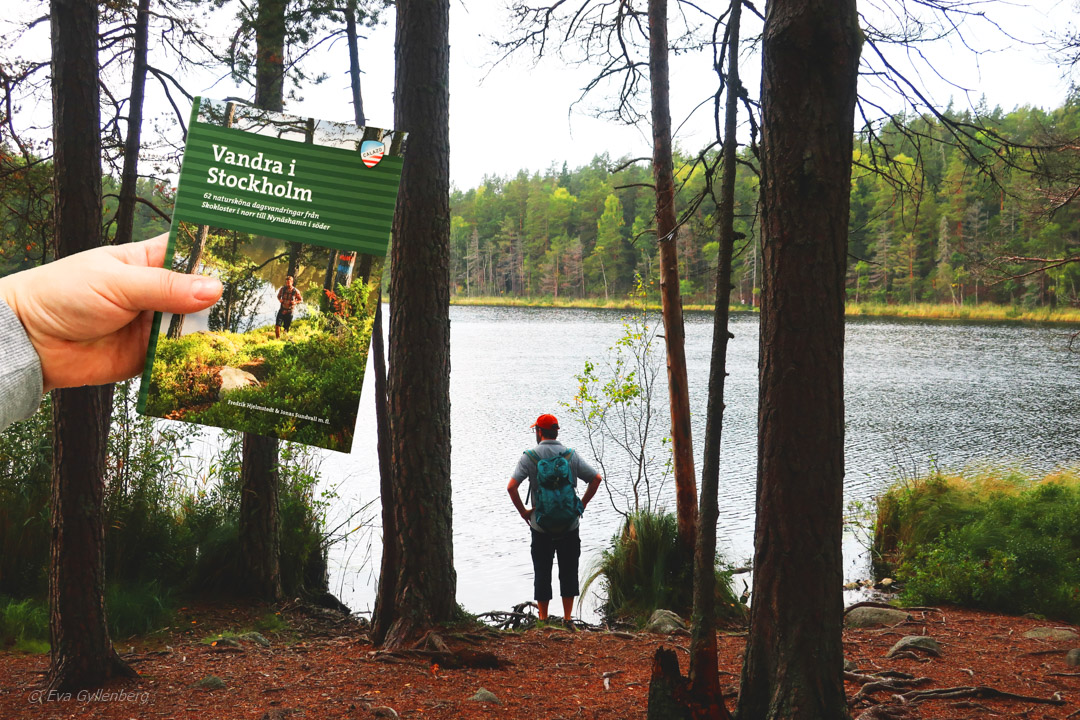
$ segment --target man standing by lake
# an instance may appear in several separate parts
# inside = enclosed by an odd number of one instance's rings
[[[280,306],[276,317],[275,332],[275,338],[280,339],[282,327],[287,335],[291,326],[293,309],[297,304],[303,301],[301,294],[294,286],[294,279],[291,275],[286,277],[286,284],[278,291],[277,296]]]
[[[579,519],[596,492],[603,478],[573,451],[566,448],[557,440],[559,428],[557,419],[552,414],[542,414],[533,425],[537,446],[523,454],[511,476],[507,489],[514,505],[531,530],[531,553],[534,571],[534,596],[537,602],[540,620],[546,620],[552,593],[552,570],[554,558],[558,556],[560,590],[562,598],[564,619],[571,622],[574,598],[579,594],[578,567],[580,552]],[[529,478],[533,508],[526,509],[518,489],[525,478]],[[575,491],[577,478],[588,483],[584,496],[578,501]]]

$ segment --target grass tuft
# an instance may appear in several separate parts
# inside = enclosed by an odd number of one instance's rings
[[[631,620],[642,626],[656,609],[668,609],[686,617],[690,614],[693,602],[693,559],[683,554],[678,546],[676,517],[669,513],[634,512],[627,517],[619,533],[613,537],[611,547],[604,551],[597,566],[586,580],[582,592],[583,596],[594,581],[601,580],[606,597],[600,610],[606,619]],[[731,574],[718,567],[716,575],[717,614],[719,622],[741,622],[744,618],[744,607],[731,590]]]

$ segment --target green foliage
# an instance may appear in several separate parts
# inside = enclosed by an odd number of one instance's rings
[[[635,280],[635,290],[630,296],[637,308],[633,314],[623,318],[623,333],[599,364],[587,359],[582,373],[576,375],[578,390],[572,401],[559,403],[584,427],[592,455],[600,467],[605,487],[616,510],[625,516],[638,512],[658,513],[662,487],[671,471],[671,451],[668,438],[661,439],[661,451],[657,455],[655,447],[655,429],[660,426],[660,409],[653,404],[655,390],[664,370],[664,357],[658,336],[661,325],[658,318],[651,314],[647,300],[649,285],[639,275]],[[605,452],[609,445],[620,451],[620,457],[613,462]],[[630,468],[624,481],[623,468]]]
[[[1034,151],[1025,157],[1002,145],[997,138],[1032,147],[1053,146],[1056,137],[1072,137],[1077,126],[1078,106],[1074,100],[1053,111],[1021,106],[1008,114],[998,110],[978,117],[949,108],[942,113],[950,123],[985,125],[978,135],[987,144],[966,150],[956,144],[938,116],[899,115],[856,134],[850,196],[848,292],[854,302],[899,303],[944,303],[963,307],[985,304],[1045,308],[1080,305],[1080,263],[1049,264],[1046,273],[1033,272],[1038,263],[1005,262],[1006,257],[1069,258],[1080,255],[1080,203],[1063,202],[1073,194],[1076,158],[1066,153]],[[486,178],[480,186],[451,194],[454,242],[450,255],[454,292],[471,296],[534,298],[544,294],[581,298],[616,298],[631,287],[636,272],[650,280],[656,276],[654,204],[649,165],[599,156],[583,167]],[[712,197],[702,193],[706,180],[702,162],[676,152],[676,212],[682,220],[678,244],[680,278],[687,282],[682,294],[712,298],[716,263],[716,206]],[[758,183],[751,150],[743,148],[736,176],[736,230],[746,236],[746,247],[738,246],[733,263],[733,303],[751,306],[762,281],[756,222]],[[1047,222],[1046,211],[1054,207],[1053,222]]]
[[[892,489],[878,501],[875,548],[886,563],[878,572],[895,569],[895,575],[904,585],[904,600],[918,604],[941,602],[1017,614],[1032,612],[1073,622],[1080,621],[1080,526],[1076,522],[1080,508],[1080,476],[1070,472],[1058,473],[1036,482],[1016,471],[1001,474],[986,473],[970,478],[935,475]]]
[[[136,583],[109,583],[106,588],[105,605],[110,634],[114,639],[149,633],[168,625],[176,607],[174,591],[155,580]]]
[[[47,564],[49,558],[52,440],[51,397],[46,395],[38,412],[25,421],[13,425],[0,435],[0,549],[0,595],[44,597],[48,587]]]
[[[288,623],[282,619],[279,613],[267,613],[256,621],[254,626],[257,631],[261,633],[272,633],[281,632],[289,629]]]
[[[104,482],[106,610],[111,632],[116,638],[148,632],[166,625],[179,597],[195,594],[210,595],[243,591],[237,525],[240,493],[240,434],[230,434],[205,467],[188,457],[199,428],[190,425],[161,423],[135,413],[135,388],[126,382],[117,386]],[[47,611],[39,623],[35,608],[43,607],[48,587],[49,537],[49,507],[51,488],[51,412],[47,396],[39,413],[0,434],[0,543],[0,593],[15,600],[0,600],[0,645],[48,641]],[[292,596],[325,589],[326,510],[334,494],[316,495],[319,478],[318,458],[310,448],[285,444],[280,454],[281,565],[284,590]]]
[[[0,596],[0,649],[12,648],[29,652],[47,652],[49,635],[49,613],[47,604],[42,601],[30,599],[16,600],[11,598]]]
[[[309,317],[295,321],[287,337],[275,340],[273,327],[262,327],[243,333],[191,333],[175,340],[160,336],[147,399],[148,413],[277,437],[339,450],[350,445],[365,370],[373,317],[372,291],[375,285],[355,283],[349,287],[340,286],[329,296],[330,310],[324,314],[313,310]],[[219,402],[217,372],[223,366],[251,368],[262,384],[235,390],[228,395],[231,402]],[[240,403],[287,410],[292,414],[321,418],[325,423],[313,421],[297,423],[291,416],[265,412],[251,412]]]
[[[689,615],[693,602],[693,558],[682,553],[678,544],[676,518],[673,514],[644,511],[631,513],[626,518],[618,534],[612,538],[611,547],[603,552],[598,565],[585,581],[582,596],[598,578],[602,582],[605,598],[600,611],[606,619],[628,619],[643,625],[655,609],[668,609],[683,615]],[[722,622],[742,619],[744,610],[731,588],[731,574],[718,563],[716,570],[716,586],[718,617]]]

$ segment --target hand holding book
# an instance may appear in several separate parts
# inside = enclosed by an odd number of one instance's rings
[[[103,384],[130,378],[142,371],[154,311],[189,313],[208,308],[221,296],[222,284],[215,278],[177,273],[162,268],[167,246],[167,234],[144,242],[98,248],[67,257],[42,266],[0,278],[0,298],[6,301],[22,324],[41,361],[44,392],[59,387]]]

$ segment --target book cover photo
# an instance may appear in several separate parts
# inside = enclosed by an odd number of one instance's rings
[[[221,299],[206,311],[188,315],[158,314],[155,318],[140,389],[139,411],[151,416],[243,431],[349,453],[351,448],[384,261],[391,228],[401,170],[405,133],[265,111],[244,104],[196,98],[188,131],[165,264],[179,272],[213,275],[225,285]]]

